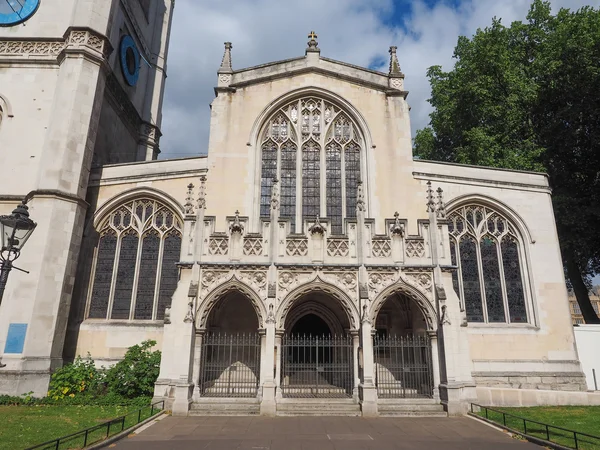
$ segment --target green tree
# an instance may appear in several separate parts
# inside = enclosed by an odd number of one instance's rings
[[[522,170],[547,171],[553,191],[553,200],[565,271],[579,303],[586,323],[600,323],[587,294],[592,275],[600,271],[600,67],[600,10],[588,6],[574,12],[563,8],[554,16],[548,1],[533,0],[526,22],[514,22],[508,28],[494,18],[490,27],[478,30],[472,38],[460,37],[454,53],[455,67],[446,73],[438,65],[427,70],[432,92],[430,102],[434,109],[430,116],[430,126],[416,132],[415,153],[420,158]]]

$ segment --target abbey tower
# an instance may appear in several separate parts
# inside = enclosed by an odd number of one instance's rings
[[[12,271],[0,309],[0,353],[4,367],[0,368],[0,393],[45,392],[51,370],[62,364],[63,349],[81,243],[89,205],[88,180],[91,168],[112,163],[126,163],[156,159],[159,149],[162,100],[166,76],[166,59],[174,1],[170,0],[18,0],[1,0],[0,5],[0,214],[8,214],[26,197],[32,218],[39,224],[15,266],[30,272]]]

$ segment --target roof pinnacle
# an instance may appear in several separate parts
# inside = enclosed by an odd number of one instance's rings
[[[225,42],[224,45],[225,45],[225,49],[221,65],[218,71],[218,73],[231,73],[233,72],[232,68],[231,57],[232,42]]]
[[[389,51],[390,55],[389,74],[390,75],[402,75],[402,74],[397,56],[396,52],[398,47],[394,46],[390,46]]]
[[[307,46],[306,52],[320,52],[320,50],[318,47],[317,34],[313,31],[311,31],[308,36],[309,40],[308,44],[307,42],[308,48]]]

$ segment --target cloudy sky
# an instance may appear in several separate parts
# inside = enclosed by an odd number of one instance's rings
[[[396,45],[402,69],[406,76],[406,86],[410,93],[408,100],[412,108],[412,131],[427,125],[430,108],[427,102],[430,92],[425,70],[432,65],[441,65],[446,69],[453,67],[452,54],[459,35],[471,36],[478,28],[488,26],[495,15],[507,24],[515,20],[524,20],[530,5],[530,0],[307,0],[301,1],[275,0],[177,0],[174,15],[168,63],[168,76],[164,107],[160,159],[206,154],[209,122],[209,105],[214,96],[213,88],[216,84],[216,72],[220,63],[225,40],[233,42],[233,65],[236,69],[304,55],[308,31],[316,30],[322,56],[386,71],[389,45]],[[551,0],[554,10],[564,6],[575,9],[585,5],[600,6],[600,0]]]

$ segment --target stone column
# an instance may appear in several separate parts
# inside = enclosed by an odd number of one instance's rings
[[[359,387],[360,383],[359,368],[360,346],[360,334],[359,330],[351,330],[350,333],[353,339],[353,371],[354,375],[353,390],[353,398],[358,399],[359,397]]]
[[[260,410],[262,415],[275,416],[276,412],[276,401],[275,399],[276,385],[274,378],[275,367],[276,363],[275,358],[276,354],[275,349],[276,342],[275,329],[275,320],[268,317],[266,324],[264,353],[261,356],[261,375],[262,397]]]
[[[201,363],[202,353],[202,343],[204,336],[206,330],[196,330],[196,334],[195,339],[193,364],[192,375],[192,382],[195,386],[193,394],[193,400],[198,401],[200,396],[200,392],[199,388]]]
[[[437,331],[429,331],[428,334],[430,339],[431,347],[432,374],[433,376],[433,397],[436,401],[440,401],[440,394],[439,390],[440,382],[440,367],[438,341],[437,335]]]
[[[363,377],[362,382],[359,386],[360,403],[363,416],[368,417],[374,417],[378,415],[377,404],[377,391],[374,380],[374,360],[373,349],[372,326],[368,319],[363,318],[360,336],[361,340],[363,371]]]
[[[275,353],[275,373],[276,395],[276,399],[282,399],[281,384],[281,370],[282,352],[282,348],[283,330],[276,330],[275,339],[275,344],[276,348]]]

